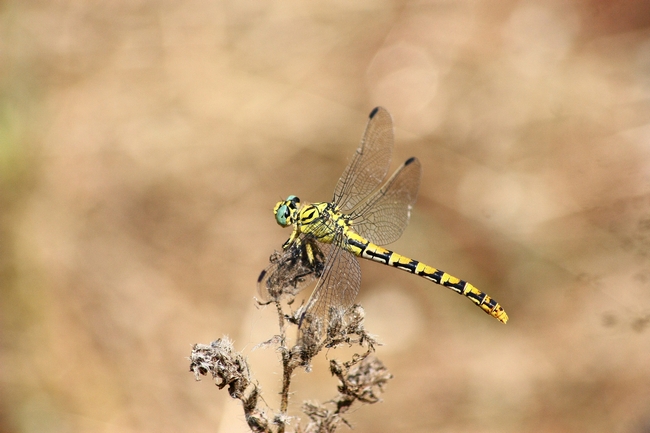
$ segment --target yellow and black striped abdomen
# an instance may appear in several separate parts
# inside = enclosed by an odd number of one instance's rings
[[[425,278],[467,297],[485,312],[503,323],[507,322],[508,316],[501,306],[492,298],[469,283],[452,276],[445,272],[378,246],[372,243],[355,233],[347,230],[347,249],[357,256],[391,266]]]

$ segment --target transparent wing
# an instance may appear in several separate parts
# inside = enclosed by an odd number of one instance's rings
[[[305,311],[301,319],[301,329],[304,322],[310,327],[320,324],[319,328],[323,331],[328,327],[331,309],[335,309],[342,313],[352,306],[360,288],[361,280],[361,272],[359,263],[354,255],[338,245],[343,241],[343,236],[339,235],[335,240],[336,245],[332,245],[325,263],[325,268],[306,306]]]
[[[370,117],[360,145],[351,161],[344,171],[336,186],[332,202],[345,214],[362,200],[379,187],[386,176],[390,163],[394,138],[393,134],[392,121],[390,114],[383,107],[377,107],[370,113]]]
[[[277,301],[283,298],[295,296],[316,279],[321,277],[325,266],[325,260],[332,246],[318,243],[313,237],[303,234],[292,244],[286,249],[279,252],[277,251],[270,257],[270,265],[259,274],[258,281],[258,292],[261,302],[266,303]]]
[[[358,233],[372,242],[379,245],[384,245],[394,242],[401,236],[409,221],[411,209],[415,203],[420,184],[421,172],[421,166],[417,158],[410,158],[398,169],[384,185],[365,201],[361,203],[349,215],[353,223],[353,227]]]

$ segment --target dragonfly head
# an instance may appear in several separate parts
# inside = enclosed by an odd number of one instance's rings
[[[274,213],[276,218],[276,222],[283,227],[286,227],[293,224],[297,219],[298,208],[300,204],[300,200],[297,196],[290,195],[286,200],[278,202],[275,206]]]

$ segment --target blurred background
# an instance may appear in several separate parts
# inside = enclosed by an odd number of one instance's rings
[[[391,248],[469,281],[501,302],[511,318],[505,327],[447,289],[376,263],[362,263],[363,281],[359,300],[367,311],[367,329],[385,343],[376,352],[394,375],[380,404],[354,409],[348,418],[358,432],[650,432],[650,3],[644,0],[502,1],[192,1],[136,0],[104,2],[0,1],[0,432],[247,432],[240,405],[206,379],[196,384],[188,370],[190,347],[228,334],[249,357],[270,405],[279,390],[277,353],[251,348],[275,333],[274,310],[255,308],[256,278],[291,232],[276,225],[271,212],[275,202],[293,193],[305,201],[329,201],[338,178],[357,147],[371,108],[381,104],[392,113],[396,130],[393,168],[414,154],[423,162],[422,184],[409,229]],[[328,352],[310,373],[298,372],[292,406],[295,415],[301,400],[332,397],[336,383],[325,370]]]

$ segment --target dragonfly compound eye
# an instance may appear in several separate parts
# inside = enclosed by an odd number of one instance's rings
[[[297,209],[295,201],[291,199],[296,197],[290,195],[287,200],[279,202],[275,205],[274,211],[277,223],[283,227],[287,227],[287,226],[292,224],[293,217],[291,217],[293,213]]]
[[[282,204],[275,209],[276,222],[283,227],[285,227],[288,225],[286,220],[289,214],[289,211],[286,205]]]
[[[293,195],[289,195],[291,196],[288,196],[284,203],[287,207],[293,210],[297,209],[300,203],[300,199]]]

